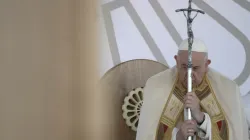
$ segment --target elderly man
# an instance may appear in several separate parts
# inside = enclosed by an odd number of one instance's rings
[[[193,71],[192,74],[193,92],[187,94],[187,75],[188,45],[188,40],[186,39],[180,44],[178,54],[174,57],[176,61],[176,66],[160,73],[150,78],[147,82],[144,91],[144,100],[138,126],[136,140],[186,140],[188,136],[193,136],[197,140],[248,140],[248,131],[247,124],[241,103],[241,100],[239,88],[236,83],[212,69],[208,67],[211,62],[208,58],[207,49],[204,43],[198,39],[194,39],[193,43],[192,54]],[[192,120],[184,120],[184,108],[190,108],[192,113]]]

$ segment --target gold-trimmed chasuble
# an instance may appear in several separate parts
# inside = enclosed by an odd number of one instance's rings
[[[212,128],[212,140],[228,140],[229,138],[228,133],[229,135],[228,129],[227,122],[224,115],[224,112],[216,98],[215,94],[208,80],[205,75],[205,77],[201,84],[197,87],[193,88],[193,92],[195,92],[200,101],[201,111],[206,113],[210,116]],[[175,127],[179,129],[181,124],[184,120],[184,116],[183,112],[184,108],[184,102],[183,104],[184,97],[187,92],[186,88],[184,88],[180,83],[176,82],[172,89],[164,108],[158,125],[157,134],[156,133],[157,139],[155,140],[171,140],[172,136],[172,132]],[[198,136],[196,136],[196,140],[200,140]]]

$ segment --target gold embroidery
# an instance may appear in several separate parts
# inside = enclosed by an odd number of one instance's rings
[[[207,111],[211,118],[212,117],[217,116],[221,113],[215,100],[212,95],[211,93],[210,95],[209,95],[201,101],[201,104],[203,108]]]
[[[211,121],[216,122],[224,120],[224,117],[222,113],[218,115],[211,118]]]
[[[211,119],[212,127],[212,134],[213,140],[226,140],[229,138],[228,134],[228,126],[227,121],[224,116],[224,113],[218,102],[211,86],[209,82],[206,77],[205,77],[200,85],[194,88],[193,89],[197,96],[201,101],[201,110],[208,113]],[[175,83],[163,110],[160,121],[159,120],[157,131],[157,133],[159,129],[159,125],[162,123],[168,126],[168,128],[164,135],[164,140],[170,140],[173,128],[176,127],[177,121],[181,121],[181,118],[183,118],[183,106],[184,108],[183,100],[184,96],[186,93],[186,89],[180,84],[175,81]],[[221,126],[223,123],[223,127],[221,127],[222,131],[219,130],[217,123],[218,121],[222,121]],[[197,139],[199,140],[198,136]],[[157,140],[157,135],[156,138]]]
[[[169,127],[173,127],[175,125],[174,121],[172,121],[166,117],[164,116],[161,117],[161,122]]]
[[[177,98],[175,97],[177,96],[173,95],[169,102],[167,107],[163,115],[172,120],[173,121],[175,120],[177,116],[180,112],[182,110],[179,110],[183,107],[183,103]]]
[[[224,116],[225,112],[224,111],[221,107],[220,105],[218,106],[222,113],[224,119],[226,123],[225,122],[226,128],[226,134],[227,132],[226,138],[222,138],[225,139],[229,139],[229,128],[228,130],[229,126],[228,128],[228,122],[226,118]],[[213,96],[214,97],[217,104],[219,104],[217,99],[215,95],[212,87],[211,84],[207,78],[206,76],[206,82],[208,83],[209,87],[211,90],[211,92]]]

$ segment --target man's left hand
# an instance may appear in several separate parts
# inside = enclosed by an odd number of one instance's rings
[[[198,122],[196,123],[198,123],[202,122],[204,117],[204,112],[203,114],[200,110],[200,101],[199,99],[194,92],[190,92],[186,94],[184,98],[184,102],[185,108],[190,108],[192,113],[193,118]]]

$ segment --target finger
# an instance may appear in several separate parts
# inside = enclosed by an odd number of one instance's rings
[[[194,130],[195,133],[198,129],[197,127],[197,123],[194,121],[192,121],[188,123],[186,127],[186,129],[190,129]]]
[[[194,96],[196,94],[193,92],[189,92],[185,95],[190,96]]]
[[[193,100],[195,98],[192,96],[188,95],[186,98],[186,100]]]
[[[196,131],[194,129],[190,128],[188,130],[187,128],[187,133],[194,133]]]
[[[192,99],[186,99],[185,101],[184,99],[184,104],[190,104],[195,101]]]
[[[188,127],[191,128],[188,126],[193,125],[195,124],[195,121],[193,120],[187,120],[184,122],[188,129]]]
[[[189,97],[196,98],[198,99],[198,98],[194,92],[192,92],[185,94]]]
[[[194,136],[195,132],[195,130],[191,129],[187,129],[186,134],[188,136]]]
[[[192,98],[192,94],[191,96],[188,92],[184,97],[184,101],[188,99],[191,99]]]
[[[185,95],[184,98],[184,103],[187,99],[187,95]]]
[[[189,108],[192,109],[193,108],[193,104],[191,103],[187,103],[189,104],[185,104],[185,108]]]
[[[185,104],[192,104],[193,102],[193,100],[191,99],[187,99],[185,102]]]
[[[195,134],[195,132],[190,132],[192,133],[187,133],[187,136],[194,136]]]
[[[193,124],[197,126],[197,124],[196,120],[192,120],[192,124]]]
[[[197,128],[197,124],[194,123],[192,124],[187,128],[195,130],[196,132]]]
[[[191,96],[185,96],[187,97],[183,100],[185,101],[190,100],[194,100],[195,98]]]
[[[187,96],[185,100],[184,99],[184,103],[195,103],[199,102],[199,99],[195,97]]]
[[[189,100],[194,101],[198,100],[198,97],[192,96],[187,96],[185,101]]]

